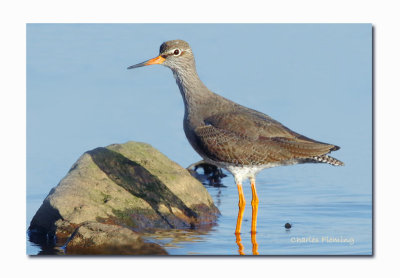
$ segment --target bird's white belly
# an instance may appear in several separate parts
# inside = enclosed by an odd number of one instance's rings
[[[243,180],[254,178],[255,179],[256,174],[262,170],[269,167],[265,165],[257,166],[240,166],[226,165],[224,168],[231,172],[234,177],[237,184],[242,184]]]
[[[262,165],[236,165],[228,163],[212,161],[212,160],[205,158],[204,159],[205,161],[218,167],[224,168],[225,169],[229,171],[234,177],[237,184],[242,184],[243,180],[248,179],[255,178],[255,177],[258,173],[264,169],[274,167],[279,165],[272,164]]]

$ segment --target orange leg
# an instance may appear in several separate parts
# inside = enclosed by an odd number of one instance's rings
[[[242,243],[241,242],[241,238],[240,233],[242,221],[243,216],[245,207],[245,200],[243,192],[242,185],[238,183],[237,185],[238,189],[239,197],[239,205],[238,203],[239,209],[235,233],[236,237],[236,242],[238,246],[238,251],[240,255],[245,255],[244,251],[244,247]]]
[[[259,200],[257,195],[255,183],[255,179],[251,177],[250,182],[251,180],[252,196],[252,203],[251,201],[252,209],[252,215],[251,234],[251,238],[253,249],[252,248],[253,255],[259,255],[258,250],[258,244],[256,240],[256,230],[257,220],[258,208]]]
[[[238,207],[239,205],[239,210],[238,214],[236,227],[235,234],[240,234],[241,227],[243,215],[244,214],[245,204],[246,204],[243,192],[242,186],[241,184],[237,184],[239,196],[239,202]]]
[[[259,200],[257,195],[255,183],[255,179],[253,178],[249,181],[251,181],[252,195],[252,203],[251,201],[252,209],[252,218],[251,231],[252,235],[254,233],[255,235],[256,231],[257,220],[258,208]]]

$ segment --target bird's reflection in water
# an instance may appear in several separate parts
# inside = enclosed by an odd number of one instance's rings
[[[205,185],[211,187],[219,189],[216,196],[216,202],[217,206],[221,206],[221,188],[226,187],[222,184],[221,180],[226,176],[221,169],[213,165],[209,164],[204,161],[200,161],[192,164],[187,168],[192,175],[199,180]],[[236,239],[236,243],[238,247],[238,253],[241,255],[245,255],[244,248],[241,238],[240,229],[243,217],[245,205],[245,201],[242,199],[242,205],[239,205],[239,209],[237,219],[237,223],[235,233]],[[258,206],[258,201],[256,206],[253,199],[252,204],[252,229],[251,233],[252,251],[252,255],[259,255],[258,250],[258,244],[256,240],[256,226]],[[196,171],[200,168],[203,169],[203,173],[199,173]]]
[[[258,244],[256,240],[256,233],[254,232],[255,233],[251,233],[251,235],[252,249],[253,255],[259,255],[258,250]]]
[[[256,240],[256,233],[253,233],[252,231],[251,235],[252,249],[252,254],[255,255],[259,255],[258,248],[258,244]],[[238,253],[241,255],[246,255],[244,251],[244,247],[241,241],[241,237],[240,233],[236,233],[238,234],[235,234],[236,238],[236,243],[238,247]]]
[[[240,233],[235,234],[236,236],[236,243],[238,246],[238,251],[240,255],[245,255],[244,251],[244,247],[241,241],[241,237]]]

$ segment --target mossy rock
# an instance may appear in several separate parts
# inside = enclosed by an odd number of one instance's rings
[[[188,171],[171,160],[148,144],[135,142],[129,142],[124,144],[115,144],[105,147],[96,148],[83,154],[56,187],[52,189],[33,218],[29,229],[31,233],[55,236],[60,244],[65,244],[77,228],[84,223],[98,223],[111,225],[124,226],[136,232],[149,232],[160,229],[197,229],[214,223],[219,213],[211,197],[203,185],[190,175]]]

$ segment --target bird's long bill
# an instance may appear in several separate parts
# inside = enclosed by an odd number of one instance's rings
[[[140,67],[150,65],[158,64],[162,64],[165,60],[166,59],[160,56],[158,56],[154,58],[138,64],[134,65],[131,66],[126,69],[131,69]]]

